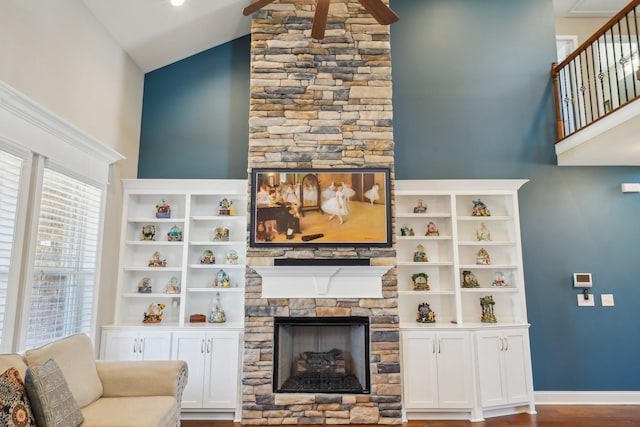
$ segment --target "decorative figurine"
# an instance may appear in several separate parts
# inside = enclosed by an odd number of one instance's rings
[[[229,275],[224,270],[220,269],[217,273],[213,280],[213,287],[228,287],[230,286],[230,282]]]
[[[221,304],[221,299],[219,291],[216,295],[215,302],[210,312],[208,319],[208,323],[222,323],[226,322],[226,316]]]
[[[175,225],[168,231],[167,236],[167,240],[170,241],[182,241],[183,239],[183,234],[179,227]]]
[[[229,229],[225,227],[219,227],[221,226],[214,228],[213,236],[213,240],[216,241],[229,241]]]
[[[480,298],[480,302],[482,313],[481,322],[488,323],[497,323],[497,320],[494,314],[494,308],[495,302],[492,295],[488,295]]]
[[[215,264],[216,260],[214,255],[212,251],[207,249],[203,253],[201,257],[200,262],[202,264]]]
[[[416,248],[416,253],[415,251],[413,261],[416,262],[428,262],[428,257],[426,253],[426,251],[423,245],[419,244],[418,244]]]
[[[154,241],[155,239],[155,234],[156,230],[154,225],[144,225],[142,228],[140,240],[143,241]]]
[[[229,216],[231,215],[230,208],[230,203],[228,199],[227,198],[223,198],[219,203],[219,207],[218,214],[222,216]]]
[[[235,214],[235,208],[232,201],[230,199],[229,204],[229,214],[230,216],[234,216]]]
[[[149,305],[147,310],[144,314],[143,323],[158,323],[162,321],[163,311],[166,305],[161,303],[157,304],[153,304],[153,303]]]
[[[505,280],[504,273],[499,271],[495,273],[495,278],[493,282],[492,283],[492,287],[508,287],[508,285]]]
[[[143,277],[145,278],[141,279],[137,286],[138,293],[152,293],[152,289],[151,280],[149,277]]]
[[[418,304],[417,316],[416,321],[422,323],[434,323],[436,315],[430,308],[429,304],[426,302]]]
[[[156,251],[153,255],[151,259],[149,260],[148,265],[150,267],[166,267],[167,263],[166,259],[162,258],[162,257],[160,253]]]
[[[414,236],[415,234],[413,230],[410,226],[405,224],[405,225],[402,226],[400,232],[401,230],[401,236]]]
[[[487,206],[478,198],[478,199],[472,201],[473,205],[472,214],[472,216],[491,216],[491,214]]]
[[[171,216],[171,209],[170,205],[166,203],[164,199],[163,199],[160,204],[159,204],[155,206],[156,210],[156,215],[155,213],[156,218],[170,218]]]
[[[481,248],[478,252],[476,256],[476,264],[479,265],[490,265],[491,261],[489,253],[483,248]]]
[[[485,223],[481,221],[480,228],[476,230],[476,237],[477,241],[491,241],[491,236],[489,231]]]
[[[430,287],[428,283],[428,276],[426,273],[422,272],[423,273],[416,273],[411,276],[413,283],[413,290],[422,291],[426,291],[430,290]]]
[[[179,281],[174,275],[169,281],[165,287],[165,293],[170,294],[179,294],[181,290],[181,286]]]
[[[439,236],[439,232],[435,223],[433,222],[429,222],[427,225],[427,229],[425,235],[426,236]]]
[[[232,264],[234,265],[238,263],[238,255],[236,251],[234,250],[230,250],[226,255],[226,263],[228,264]]]
[[[462,273],[462,287],[465,288],[476,288],[480,287],[480,286],[475,276],[472,272],[468,270],[464,270]]]
[[[413,212],[416,213],[426,213],[427,211],[427,206],[424,204],[423,200],[419,199],[417,202],[417,205],[413,208]]]

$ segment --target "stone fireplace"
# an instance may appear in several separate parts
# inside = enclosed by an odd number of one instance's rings
[[[245,300],[245,326],[242,383],[242,424],[253,425],[301,424],[401,424],[401,396],[395,249],[374,247],[321,247],[305,246],[288,248],[249,248]],[[393,201],[394,185],[391,67],[389,27],[378,24],[356,0],[331,2],[327,30],[322,41],[311,39],[310,34],[315,0],[277,0],[252,16],[249,168],[389,168],[391,172],[391,197]],[[320,317],[333,329],[345,318],[365,320],[368,338],[357,338],[359,326],[341,331],[355,342],[365,339],[369,350],[359,366],[353,359],[366,349],[352,346],[344,336],[333,341],[315,330],[302,339],[306,343],[324,342],[320,345],[286,350],[275,346],[276,337],[293,335],[288,319],[315,324]],[[281,390],[286,379],[275,377],[281,370],[294,371],[301,357],[299,372],[319,373],[321,366],[332,366],[328,377],[319,380],[321,386],[299,391]],[[348,367],[361,384],[362,390],[334,390],[344,365],[345,375]],[[274,261],[283,259],[303,260],[307,265],[276,266]],[[340,266],[343,260],[367,260],[363,266]],[[281,352],[288,353],[283,362]]]

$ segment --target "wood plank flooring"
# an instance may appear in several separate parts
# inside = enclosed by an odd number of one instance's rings
[[[402,425],[402,427],[543,427],[640,427],[640,405],[536,405],[537,415],[520,414],[509,416],[490,418],[483,422],[472,423],[467,421],[411,421]],[[183,421],[180,427],[241,427],[240,423],[220,421]],[[357,427],[353,424],[348,427]],[[374,427],[370,424],[365,427]]]

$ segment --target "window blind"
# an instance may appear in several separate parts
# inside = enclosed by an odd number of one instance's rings
[[[97,270],[97,258],[102,196],[101,189],[49,168],[45,167],[43,177],[30,303],[26,347],[32,348],[75,333],[89,333],[91,327],[94,293]]]
[[[7,299],[13,242],[17,208],[19,195],[20,179],[23,163],[23,159],[13,155],[3,150],[0,150],[0,348],[2,348],[3,332],[5,325],[5,310],[7,303]]]

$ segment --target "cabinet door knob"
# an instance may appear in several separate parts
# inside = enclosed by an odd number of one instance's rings
[[[205,339],[202,339],[201,342],[201,353],[204,354],[205,352]]]
[[[499,339],[499,351],[504,351],[504,342],[502,337],[497,338]]]
[[[139,341],[139,353],[142,354],[144,350],[144,338],[141,338]]]
[[[505,351],[508,351],[509,349],[509,345],[508,338],[505,337],[504,339],[505,345]]]
[[[212,339],[208,339],[207,342],[207,353],[211,353],[211,351]]]
[[[133,352],[136,353],[137,351],[138,344],[138,340],[137,338],[135,339],[134,340]]]

